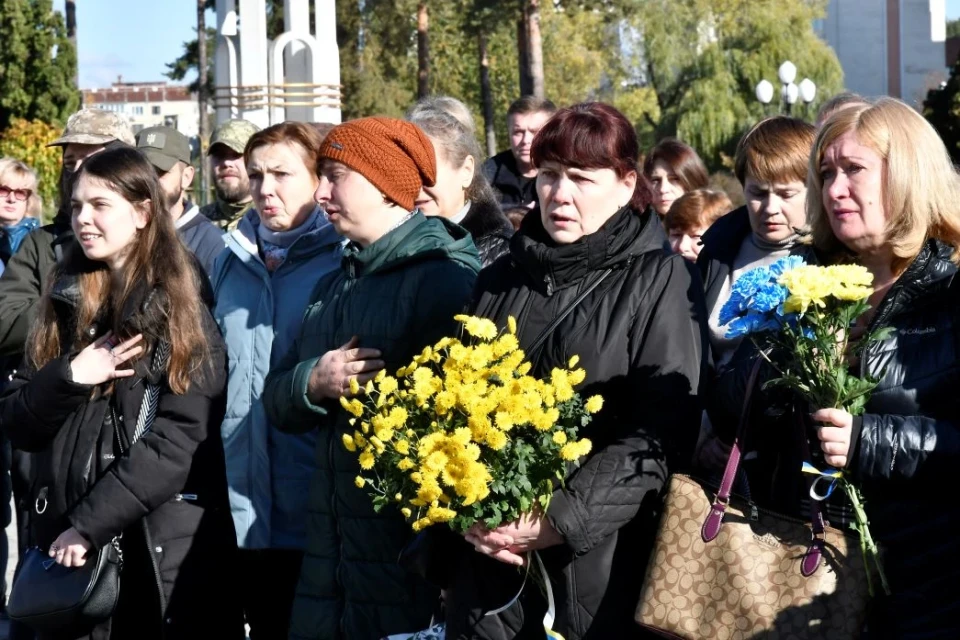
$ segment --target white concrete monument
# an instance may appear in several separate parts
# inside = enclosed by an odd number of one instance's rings
[[[217,42],[215,65],[215,88],[214,102],[217,123],[232,118],[243,118],[263,127],[289,120],[338,124],[341,120],[339,54],[336,39],[336,17],[334,0],[284,0],[284,32],[272,41],[268,39],[266,27],[266,0],[239,0],[239,13],[236,0],[216,0]],[[310,2],[314,4],[316,24],[310,25]]]

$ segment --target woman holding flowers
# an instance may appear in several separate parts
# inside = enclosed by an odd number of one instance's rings
[[[960,521],[960,502],[954,490],[956,469],[960,462],[960,359],[960,283],[956,277],[960,258],[960,179],[938,134],[916,111],[894,99],[882,99],[873,105],[857,105],[837,112],[824,123],[810,159],[809,210],[814,244],[827,263],[857,262],[873,275],[872,307],[849,333],[854,339],[870,327],[892,327],[885,340],[869,346],[850,366],[858,374],[880,379],[861,416],[854,417],[844,410],[820,406],[812,418],[821,424],[816,436],[828,464],[846,471],[862,489],[873,535],[880,545],[881,558],[892,594],[868,623],[871,637],[922,638],[960,638],[960,599],[955,588],[960,578],[960,548],[955,540]]]
[[[480,264],[474,243],[465,230],[441,217],[426,218],[414,205],[423,185],[433,185],[437,175],[434,147],[428,137],[412,123],[374,116],[336,126],[320,145],[320,183],[315,196],[335,230],[348,240],[340,270],[323,276],[314,289],[296,342],[265,380],[264,402],[271,424],[291,434],[317,429],[317,463],[308,500],[306,551],[293,608],[289,639],[377,640],[386,635],[426,628],[437,600],[437,590],[398,566],[398,556],[414,534],[396,507],[375,512],[368,496],[356,483],[361,463],[342,443],[352,417],[340,406],[340,398],[371,380],[379,369],[397,370],[427,345],[455,331],[454,316],[467,304]]]
[[[481,273],[475,293],[474,315],[489,317],[500,327],[515,326],[520,345],[527,352],[534,376],[545,377],[574,363],[587,373],[575,383],[585,396],[602,395],[603,406],[583,433],[593,447],[556,487],[548,506],[492,531],[476,524],[464,537],[479,553],[462,554],[447,595],[447,638],[543,638],[547,602],[532,573],[525,586],[522,565],[533,561],[527,552],[536,551],[544,564],[557,601],[554,629],[566,639],[641,637],[633,618],[656,516],[660,490],[674,461],[690,454],[701,414],[698,399],[705,317],[700,284],[688,264],[666,247],[664,231],[650,205],[651,191],[636,167],[640,148],[632,125],[620,112],[602,103],[584,103],[558,112],[536,136],[531,155],[538,169],[537,190],[542,209],[527,217],[512,240],[511,253]]]

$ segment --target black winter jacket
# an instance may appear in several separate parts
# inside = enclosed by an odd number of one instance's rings
[[[460,224],[471,234],[480,256],[481,266],[485,268],[510,251],[510,239],[514,232],[513,226],[494,202],[473,202],[466,216]]]
[[[499,195],[501,209],[522,206],[527,206],[532,202],[537,201],[535,178],[529,178],[521,175],[517,166],[512,150],[508,149],[489,158],[482,166],[483,174]]]
[[[862,488],[872,533],[880,545],[883,563],[893,594],[876,602],[868,622],[871,638],[960,638],[960,598],[956,587],[960,580],[960,548],[955,537],[960,524],[960,498],[955,490],[957,469],[960,464],[960,316],[960,285],[955,264],[949,260],[954,248],[931,239],[882,299],[872,325],[893,327],[893,334],[864,353],[857,374],[880,377],[880,383],[867,402],[865,415],[854,420],[849,468]],[[742,397],[749,360],[737,358],[743,363],[725,375],[720,387],[730,408]],[[799,469],[800,459],[795,449],[784,457]],[[810,441],[816,446],[816,436],[810,433]]]
[[[588,396],[599,392],[605,399],[604,408],[583,434],[595,444],[588,458],[568,475],[562,488],[556,490],[546,516],[567,543],[541,551],[557,601],[556,629],[568,640],[642,637],[633,620],[670,461],[689,456],[699,428],[701,407],[698,397],[705,323],[701,283],[690,265],[667,250],[661,225],[651,214],[622,209],[595,233],[571,245],[557,246],[548,237],[538,216],[529,215],[511,242],[511,254],[481,273],[475,293],[475,313],[506,327],[508,316],[516,317],[521,347],[527,347],[598,275],[608,269],[613,270],[556,329],[537,352],[528,354],[533,364],[532,375],[542,378],[577,354],[588,376],[579,390]],[[544,600],[532,579],[517,603],[500,615],[482,615],[506,603],[519,590],[521,578],[516,569],[471,551],[460,555],[460,566],[447,593],[448,638],[543,638]]]
[[[242,638],[242,621],[232,589],[236,540],[227,500],[225,469],[219,426],[225,410],[225,350],[214,320],[204,311],[204,325],[212,350],[184,395],[172,393],[162,373],[148,370],[146,355],[137,366],[138,375],[118,381],[112,396],[71,381],[70,362],[78,353],[72,346],[72,330],[61,335],[65,355],[36,371],[23,366],[0,399],[0,427],[17,448],[35,453],[31,500],[38,506],[31,521],[32,542],[45,550],[60,533],[73,526],[98,549],[120,534],[124,557],[120,607],[114,618],[93,630],[89,637],[107,639],[119,616],[125,623],[124,629],[142,638]],[[117,441],[121,437],[127,448],[136,426],[147,378],[158,381],[160,388],[156,417],[151,430],[122,456]],[[59,275],[51,293],[62,328],[73,324],[77,292],[74,275]],[[162,318],[160,296],[140,296],[125,314],[132,326],[157,328],[143,317]],[[90,327],[92,337],[105,333],[103,326]]]

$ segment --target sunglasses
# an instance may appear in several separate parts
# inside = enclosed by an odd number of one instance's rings
[[[32,195],[32,191],[29,189],[12,189],[6,186],[0,185],[0,199],[7,199],[12,193],[15,200],[20,202],[27,200]]]

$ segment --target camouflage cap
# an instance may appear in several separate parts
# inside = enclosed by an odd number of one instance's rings
[[[63,146],[71,143],[86,144],[105,144],[116,140],[134,146],[135,142],[131,126],[128,120],[119,113],[98,109],[84,108],[70,116],[62,135],[47,146]]]
[[[228,147],[237,153],[243,154],[248,140],[256,133],[260,131],[259,127],[253,123],[242,119],[231,119],[220,124],[216,129],[211,137],[208,152],[208,156],[212,151],[213,147],[218,144],[222,144]]]

